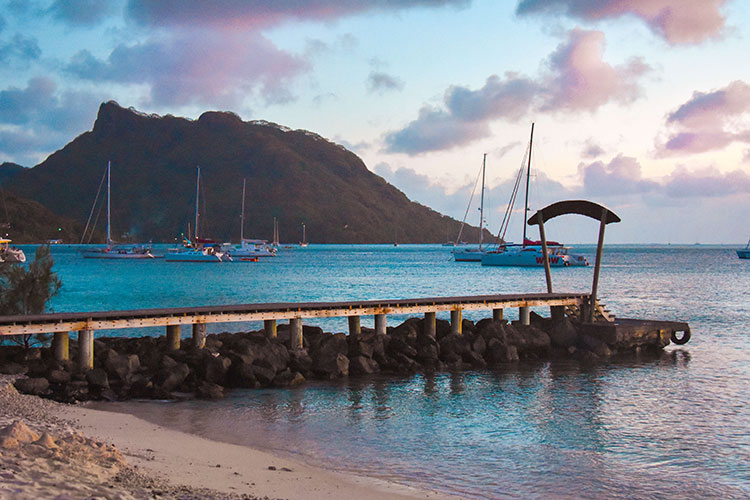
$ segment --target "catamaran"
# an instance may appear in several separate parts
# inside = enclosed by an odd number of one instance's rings
[[[481,254],[481,265],[486,266],[534,267],[543,267],[545,259],[542,249],[541,242],[531,241],[526,234],[527,225],[525,220],[528,213],[528,197],[534,127],[532,123],[528,154],[528,163],[526,167],[526,189],[523,228],[523,244],[504,243],[504,236],[508,225],[523,171],[523,166],[519,171],[513,191],[498,236],[500,243],[495,250],[487,251]],[[588,261],[583,255],[569,254],[569,249],[559,242],[547,241],[547,256],[551,267],[588,266]]]
[[[235,262],[257,262],[260,257],[274,257],[276,254],[276,249],[267,243],[267,240],[255,239],[244,239],[245,198],[246,190],[246,179],[243,179],[243,185],[241,211],[241,220],[240,243],[239,245],[226,244],[222,245],[221,249],[229,259],[230,258]]]
[[[456,262],[464,262],[468,261],[475,262],[479,262],[482,260],[483,246],[484,200],[485,182],[486,160],[487,153],[484,153],[481,172],[482,184],[481,184],[480,207],[479,238],[478,247],[469,247],[453,248],[452,253]],[[461,235],[466,217],[465,215],[456,241],[461,241]],[[470,208],[473,195],[473,191],[467,209],[467,215]]]
[[[115,244],[111,238],[111,185],[110,181],[111,177],[111,162],[108,162],[106,171],[107,189],[107,217],[106,246],[102,248],[88,248],[82,252],[83,258],[112,259],[151,259],[155,258],[149,246],[124,244]],[[96,198],[84,232],[84,238],[87,231],[90,220],[96,205]],[[83,236],[81,242],[83,244]]]
[[[165,256],[165,260],[169,262],[213,262],[232,261],[231,257],[224,254],[221,250],[219,244],[212,240],[201,238],[198,237],[199,219],[200,167],[197,167],[196,192],[195,219],[195,227],[194,242],[187,239],[183,239],[183,248],[169,251]]]

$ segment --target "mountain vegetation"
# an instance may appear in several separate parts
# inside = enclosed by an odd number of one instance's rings
[[[87,131],[31,169],[10,168],[6,177],[0,177],[5,189],[18,196],[35,201],[64,218],[83,226],[92,212],[92,205],[98,191],[100,200],[106,197],[100,186],[107,162],[111,162],[111,211],[113,240],[171,241],[194,226],[196,167],[201,168],[199,236],[227,241],[239,239],[243,178],[246,182],[244,237],[272,239],[274,218],[278,218],[281,242],[297,242],[301,237],[301,226],[306,224],[308,241],[323,243],[438,243],[457,234],[460,222],[410,200],[400,191],[369,170],[354,153],[313,133],[260,121],[246,122],[229,112],[205,112],[197,120],[144,114],[110,101],[101,105],[92,131]],[[479,229],[466,227],[463,239],[476,240]],[[100,232],[105,217],[97,210]]]

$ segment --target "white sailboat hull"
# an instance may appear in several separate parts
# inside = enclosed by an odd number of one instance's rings
[[[457,248],[452,251],[452,253],[456,262],[481,262],[484,251],[477,248]]]
[[[165,261],[170,262],[222,262],[222,253],[217,253],[209,252],[205,249],[190,249],[190,250],[178,252],[170,252],[165,255]]]
[[[484,266],[530,267],[544,267],[544,258],[541,248],[533,247],[526,247],[517,249],[509,249],[498,251],[486,252],[482,254],[481,263]],[[588,262],[585,257],[579,255],[567,254],[565,249],[561,248],[549,249],[549,259],[550,267],[564,267],[587,266]]]

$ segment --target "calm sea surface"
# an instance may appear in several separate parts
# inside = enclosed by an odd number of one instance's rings
[[[686,346],[668,348],[662,356],[621,359],[594,365],[565,362],[524,364],[497,370],[390,378],[376,377],[329,383],[311,383],[296,389],[238,390],[220,402],[146,403],[110,404],[105,408],[134,413],[165,425],[215,439],[274,450],[317,464],[474,498],[749,498],[750,490],[750,261],[739,261],[732,247],[690,246],[609,246],[605,252],[599,294],[617,316],[689,321],[694,336]],[[255,263],[206,264],[101,261],[80,258],[75,247],[54,246],[53,257],[64,286],[52,304],[56,312],[264,302],[325,301],[546,291],[543,269],[486,268],[477,264],[450,262],[449,247],[422,245],[312,245],[307,248],[282,250],[279,257]],[[590,290],[593,268],[552,270],[556,292]],[[261,329],[259,323],[214,326],[210,331]],[[345,319],[317,322],[327,331],[346,331]],[[593,261],[594,247],[577,247]],[[160,330],[144,330],[130,334],[161,334]],[[484,315],[465,315],[475,321]]]

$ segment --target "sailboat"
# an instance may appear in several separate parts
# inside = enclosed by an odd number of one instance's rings
[[[0,263],[23,263],[27,260],[24,252],[20,249],[10,245],[12,240],[5,238],[0,238]]]
[[[481,175],[482,179],[480,201],[480,210],[479,235],[478,248],[471,247],[453,248],[452,253],[456,262],[464,262],[468,261],[475,262],[479,262],[482,260],[483,246],[484,200],[486,163],[486,158],[487,154],[485,153],[483,157]],[[456,240],[460,241],[463,224]],[[467,207],[467,214],[471,204],[471,199],[470,197],[469,207]]]
[[[741,259],[750,259],[750,241],[748,241],[748,243],[744,249],[736,250],[737,256]]]
[[[107,219],[106,242],[106,247],[102,248],[92,248],[84,250],[82,254],[84,258],[111,259],[152,259],[156,257],[151,253],[150,247],[139,245],[126,245],[120,244],[116,245],[111,238],[111,181],[111,162],[108,161],[106,174],[107,184]],[[93,205],[96,206],[96,199]],[[85,236],[86,230],[83,231]],[[92,215],[94,208],[92,207]]]
[[[526,170],[526,189],[523,228],[523,243],[519,245],[503,242],[504,231],[507,227],[518,190],[521,172],[520,173],[510,199],[498,238],[501,243],[496,250],[484,252],[481,256],[481,265],[487,266],[534,267],[544,267],[545,257],[542,252],[541,242],[531,240],[527,238],[526,229],[527,229],[526,218],[528,211],[528,197],[534,127],[532,123],[528,155],[528,162]],[[568,253],[568,248],[560,243],[547,240],[548,252],[547,256],[551,267],[589,266],[587,259],[583,256]]]
[[[171,262],[221,262],[225,260],[230,261],[231,257],[220,251],[220,245],[216,244],[213,240],[203,239],[199,237],[199,204],[200,182],[200,167],[197,167],[196,192],[195,217],[195,226],[194,241],[183,239],[183,249],[170,251],[165,256],[165,260]]]
[[[302,223],[302,240],[299,244],[299,246],[304,248],[308,246],[308,243],[306,239],[306,228],[305,223]]]
[[[235,245],[227,244],[222,246],[222,251],[224,251],[227,258],[231,258],[234,262],[257,262],[260,257],[274,257],[276,254],[276,249],[269,245],[266,240],[256,239],[244,239],[245,196],[246,192],[246,179],[243,179],[242,201],[241,208],[241,218],[240,245]]]
[[[279,238],[278,221],[276,217],[274,217],[273,220],[273,240],[271,246],[276,250],[278,250],[280,246]]]

